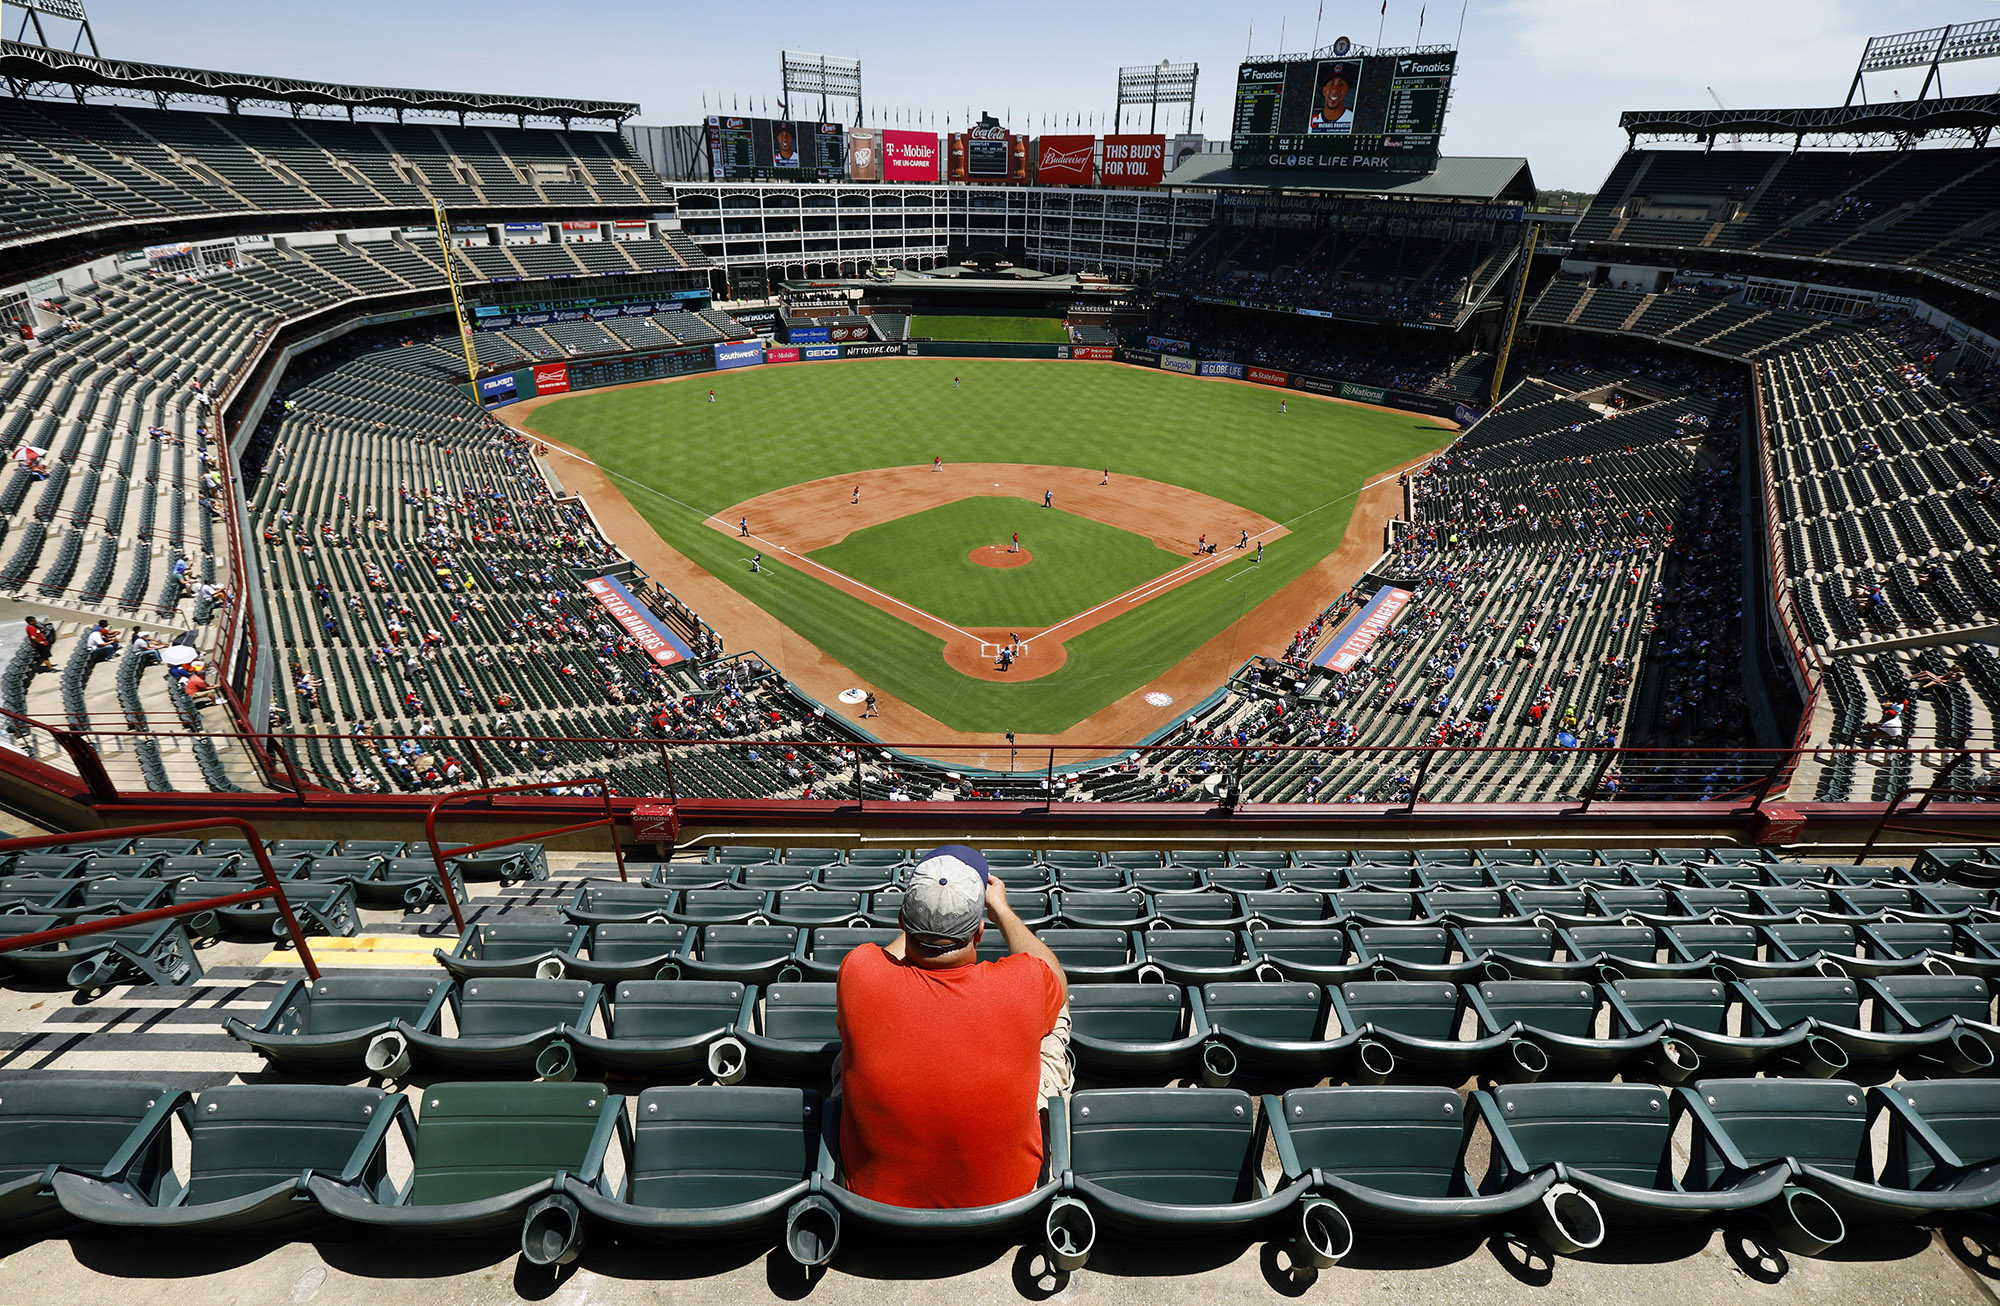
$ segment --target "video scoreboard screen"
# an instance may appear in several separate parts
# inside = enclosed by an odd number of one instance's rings
[[[1240,66],[1232,129],[1233,166],[1245,168],[1377,169],[1399,171],[1428,171],[1435,167],[1456,59],[1455,50],[1428,54],[1364,55],[1244,63]]]
[[[845,180],[848,167],[846,136],[841,124],[712,115],[705,121],[713,180],[822,182]]]

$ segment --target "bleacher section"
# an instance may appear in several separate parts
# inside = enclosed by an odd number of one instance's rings
[[[1035,1243],[1046,1203],[1062,1197],[1133,1238],[1291,1238],[1299,1204],[1322,1203],[1317,1227],[1453,1236],[1471,1219],[1513,1230],[1566,1161],[1563,1220],[1518,1228],[1582,1252],[1613,1222],[1733,1224],[1743,1211],[1790,1212],[1819,1236],[1789,1248],[1827,1253],[1868,1225],[1921,1228],[1991,1207],[1997,1081],[1995,848],[1836,866],[1745,847],[1235,848],[1219,842],[1195,848],[1013,848],[991,853],[1012,905],[1065,968],[1075,1082],[1050,1123],[1066,1161],[1027,1202],[954,1211],[943,1236]],[[455,939],[424,841],[284,839],[265,849],[329,973],[273,985],[296,961],[273,952],[269,903],[0,957],[17,1062],[0,1103],[0,1159],[50,1179],[9,1188],[14,1232],[27,1244],[74,1220],[86,1231],[172,1230],[180,1241],[222,1239],[254,1217],[264,1247],[321,1220],[390,1255],[390,1234],[488,1233],[541,1266],[670,1214],[675,1235],[782,1248],[808,1263],[834,1257],[842,1228],[904,1240],[941,1227],[856,1199],[817,1158],[840,1137],[817,1118],[841,1037],[833,980],[850,951],[892,941],[915,850],[721,846],[631,868],[525,843],[447,859],[470,923]],[[9,933],[42,928],[100,904],[190,903],[241,888],[250,850],[242,841],[114,838],[7,855],[0,891]],[[1729,1169],[1674,1164],[1680,1134],[1744,1161]],[[91,1019],[92,1014],[199,1004],[185,1021]],[[1117,1157],[1144,1157],[1144,1188],[1123,1194]],[[1461,1178],[1469,1151],[1494,1158],[1476,1191]],[[382,1148],[400,1122],[408,1159],[393,1174]],[[1318,1241],[1327,1266],[1346,1254],[1346,1235]],[[372,964],[352,973],[340,937]],[[1081,1238],[1065,1264],[1080,1269],[1092,1248]]]
[[[453,209],[671,204],[665,188],[618,132],[532,130],[223,115],[0,98],[0,154],[7,157],[0,194],[0,246],[87,226],[226,214],[311,214],[428,208],[433,195]],[[690,241],[678,236],[658,251],[659,266],[706,266]],[[542,180],[548,165],[582,180]],[[611,246],[594,257],[618,268]]]
[[[1986,151],[1962,148],[1896,151],[1701,152],[1634,149],[1624,156],[1575,229],[1578,246],[1601,242],[1649,250],[1744,252],[1819,263],[1918,268],[1992,294],[2000,291],[2000,172]]]

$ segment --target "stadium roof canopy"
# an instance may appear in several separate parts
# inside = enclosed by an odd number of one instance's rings
[[[247,103],[289,107],[295,114],[308,105],[344,108],[350,118],[356,109],[392,110],[399,120],[406,111],[491,115],[562,122],[583,119],[620,123],[639,112],[638,104],[551,97],[487,94],[376,87],[186,68],[113,58],[0,39],[0,74],[15,95],[48,95],[66,87],[79,101],[91,90],[149,94],[161,108],[181,99],[222,100],[230,113]]]
[[[1983,95],[1816,108],[1772,109],[1693,109],[1669,111],[1628,111],[1620,115],[1620,125],[1634,146],[1641,137],[1698,139],[1711,143],[1719,136],[1762,136],[1801,139],[1809,136],[1890,138],[1905,143],[1941,132],[1965,136],[1983,147],[1993,127],[2000,124],[2000,95]]]
[[[1423,173],[1394,173],[1370,169],[1354,169],[1236,168],[1227,154],[1195,154],[1166,177],[1166,184],[1174,187],[1267,189],[1319,194],[1485,202],[1533,202],[1535,190],[1527,159],[1515,157],[1440,157],[1432,171]]]

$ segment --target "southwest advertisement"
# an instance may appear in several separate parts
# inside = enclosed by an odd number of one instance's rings
[[[715,370],[725,370],[758,365],[764,361],[764,346],[759,340],[714,345]]]

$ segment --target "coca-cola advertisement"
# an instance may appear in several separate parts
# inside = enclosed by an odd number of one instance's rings
[[[1109,135],[1104,138],[1103,156],[1099,171],[1100,183],[1106,186],[1158,186],[1162,181],[1165,156],[1165,139],[1163,135]]]
[[[882,130],[881,135],[881,175],[884,181],[933,182],[939,180],[939,137],[933,132]]]
[[[1091,185],[1094,163],[1095,137],[1090,135],[1041,136],[1038,141],[1037,185]]]

